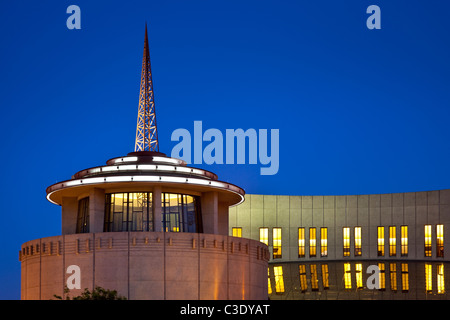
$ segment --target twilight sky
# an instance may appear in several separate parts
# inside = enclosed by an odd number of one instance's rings
[[[24,241],[61,234],[60,208],[45,200],[45,188],[56,182],[68,179],[76,172],[93,166],[104,165],[106,160],[132,152],[134,145],[145,21],[148,28],[158,124],[160,150],[168,155],[177,142],[170,140],[173,130],[184,128],[193,134],[194,121],[202,121],[203,131],[214,127],[225,135],[226,129],[279,129],[279,172],[274,175],[260,175],[261,164],[193,165],[215,172],[220,179],[240,186],[248,193],[290,195],[335,195],[404,192],[450,188],[450,129],[450,58],[448,14],[450,7],[449,1],[376,1],[357,0],[335,1],[254,0],[88,1],[24,1],[3,2],[0,12],[0,105],[2,112],[0,119],[2,180],[1,240],[2,256],[0,263],[0,299],[20,299],[20,265],[17,252]],[[66,8],[73,3],[81,8],[81,30],[68,30]],[[373,3],[381,8],[381,30],[368,30],[366,8]]]

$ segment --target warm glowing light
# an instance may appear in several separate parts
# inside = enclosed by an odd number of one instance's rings
[[[310,244],[309,253],[310,257],[315,257],[316,255],[316,228],[312,228],[314,227],[310,228],[309,229]]]
[[[321,255],[322,257],[326,257],[328,253],[327,250],[327,228],[321,228]]]
[[[425,239],[424,244],[424,253],[425,257],[431,257],[432,253],[432,243],[431,245],[432,240],[431,229],[431,225],[425,225],[424,230]]]
[[[378,234],[378,249],[377,247],[378,256],[384,256],[385,244],[384,227],[380,226],[379,226],[377,230]]]
[[[269,234],[269,229],[267,228],[260,228],[260,241],[267,245],[269,245],[269,237],[268,232]]]
[[[343,255],[346,256],[350,256],[350,228],[348,227],[344,227],[343,230]]]
[[[275,285],[275,289],[276,293],[283,293],[284,291],[284,283],[282,266],[274,266]]]
[[[282,257],[281,248],[281,228],[273,228],[273,258],[280,258]]]
[[[408,254],[408,227],[406,226],[401,226],[401,256],[407,256]]]
[[[301,228],[298,228],[298,256],[301,257],[305,257],[305,230],[302,226]]]
[[[437,225],[436,226],[436,256],[439,257],[444,257],[444,226],[441,224]]]
[[[444,266],[443,264],[439,264],[438,266],[437,264],[437,286],[438,294],[444,294],[445,292],[445,287],[444,270]]]
[[[351,272],[351,268],[350,263],[344,263],[344,288],[347,289],[351,289],[352,287]]]
[[[361,256],[362,254],[362,248],[361,231],[361,227],[355,227],[354,231],[355,237],[355,256]]]
[[[389,255],[391,256],[395,256],[396,254],[396,227],[394,226],[390,226],[389,229]]]

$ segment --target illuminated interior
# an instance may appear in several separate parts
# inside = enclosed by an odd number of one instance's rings
[[[394,226],[389,226],[389,255],[391,256],[395,256],[396,254],[396,227]]]
[[[280,258],[282,257],[281,246],[281,228],[273,228],[273,258]]]
[[[268,246],[269,244],[269,228],[260,228],[260,241]]]
[[[327,232],[327,228],[321,228],[321,255],[322,257],[326,257],[328,254],[328,249]]]
[[[361,231],[361,227],[355,227],[354,231],[355,237],[355,256],[361,256],[362,254],[362,248]]]
[[[406,226],[401,226],[401,256],[407,256],[408,254],[408,227]]]
[[[444,257],[444,228],[442,224],[438,224],[440,225],[436,225],[436,256],[439,257]]]
[[[425,225],[424,230],[425,239],[424,240],[424,253],[425,257],[431,257],[432,253],[432,240],[431,229],[431,225]]]
[[[298,256],[301,257],[305,257],[305,228],[301,227],[299,228],[298,229]]]
[[[284,291],[284,283],[282,266],[276,266],[274,267],[275,285],[275,289],[276,293],[283,293]]]
[[[380,226],[377,229],[378,236],[377,243],[377,252],[378,256],[384,256],[385,254],[385,240],[384,231],[384,227]]]
[[[350,228],[346,227],[344,227],[343,230],[343,253],[344,257],[349,256],[350,256]]]
[[[316,255],[316,228],[312,227],[313,228],[309,228],[309,234],[310,242],[309,253],[310,257],[315,257]]]

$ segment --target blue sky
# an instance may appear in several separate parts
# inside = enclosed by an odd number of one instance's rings
[[[0,119],[2,174],[2,259],[0,263],[0,299],[20,299],[20,266],[18,252],[23,241],[61,234],[60,208],[48,202],[45,197],[46,187],[88,167],[106,164],[106,160],[133,151],[138,103],[139,85],[145,21],[148,27],[159,135],[160,151],[169,155],[176,142],[171,141],[171,133],[178,128],[193,130],[194,121],[202,121],[204,129],[280,129],[279,172],[272,176],[259,175],[260,165],[195,165],[217,173],[220,179],[240,185],[247,193],[299,195],[329,195],[404,192],[450,188],[450,155],[449,140],[450,92],[449,3],[445,1],[374,1],[358,0],[336,1],[211,0],[131,1],[26,1],[4,2],[0,12],[0,105],[2,112]],[[370,30],[366,27],[367,7],[373,3],[381,7],[381,30]],[[76,3],[81,9],[81,30],[70,30],[66,27],[67,7]]]

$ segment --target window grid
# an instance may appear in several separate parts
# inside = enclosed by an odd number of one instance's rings
[[[425,225],[424,230],[424,237],[425,235],[424,244],[424,253],[425,257],[431,257],[432,253],[432,240],[431,229],[431,225]]]
[[[309,256],[312,257],[316,257],[316,229],[315,227],[311,227],[310,229],[309,227],[309,240],[310,244],[309,251]]]
[[[401,226],[401,256],[407,256],[408,254],[408,227],[406,226]]]
[[[305,257],[305,228],[301,227],[299,228],[298,229],[298,257]]]
[[[378,226],[377,231],[378,236],[377,243],[377,255],[380,256],[384,256],[385,254],[385,241],[384,230],[385,228],[381,226]]]
[[[346,227],[344,227],[343,230],[343,256],[346,257],[350,256],[350,228]]]
[[[354,231],[355,239],[355,256],[361,256],[362,254],[362,246],[361,231],[361,227],[355,227]]]
[[[327,257],[328,255],[328,250],[327,233],[327,228],[325,227],[323,227],[320,229],[321,233],[321,249],[320,247],[321,253],[321,257]]]
[[[390,226],[389,229],[389,256],[396,256],[396,226]]]
[[[282,256],[282,252],[281,243],[282,245],[281,238],[281,228],[277,227],[275,228],[273,228],[273,257],[274,259],[281,258]]]
[[[436,226],[436,256],[439,257],[444,257],[444,232],[443,225],[441,224],[437,225]]]
[[[268,246],[269,244],[269,228],[265,227],[263,227],[259,229],[260,241]]]

